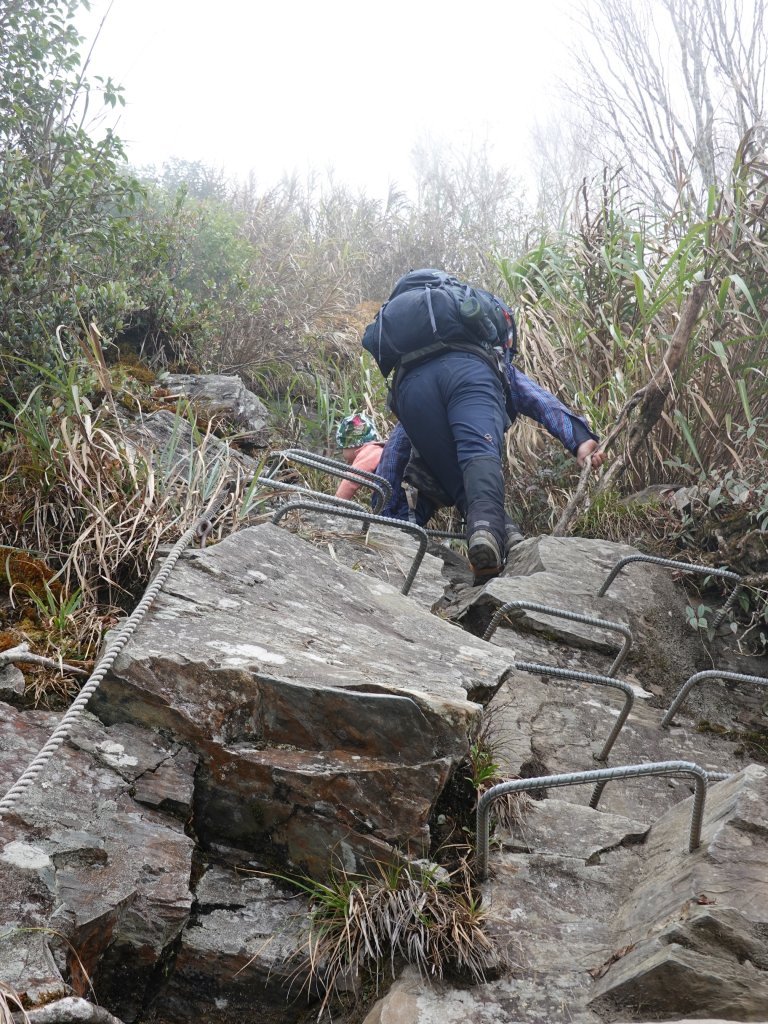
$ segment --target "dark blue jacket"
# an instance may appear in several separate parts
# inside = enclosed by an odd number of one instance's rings
[[[506,367],[511,399],[506,407],[512,422],[520,415],[524,415],[541,424],[574,455],[585,440],[599,438],[590,429],[585,419],[572,411],[552,394],[510,363]],[[411,453],[411,443],[402,425],[398,423],[386,443],[376,473],[388,480],[392,487],[392,497],[380,514],[387,517],[408,520],[408,507],[404,492],[401,486],[403,475]]]

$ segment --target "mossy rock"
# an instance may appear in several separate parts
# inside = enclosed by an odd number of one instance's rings
[[[54,570],[44,561],[34,557],[25,550],[6,546],[0,546],[0,560],[2,564],[2,572],[0,576],[0,592],[7,592],[13,587],[19,587],[33,593],[36,597],[45,598],[47,591],[57,595],[61,593],[62,585],[53,580]]]

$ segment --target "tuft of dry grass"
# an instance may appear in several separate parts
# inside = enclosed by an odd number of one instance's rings
[[[310,935],[301,966],[295,974],[306,977],[305,988],[319,988],[324,993],[318,1016],[320,1020],[332,1000],[355,988],[361,978],[372,979],[377,992],[387,967],[395,978],[397,963],[405,962],[415,967],[424,978],[440,978],[452,970],[478,984],[503,966],[503,958],[484,928],[485,911],[472,888],[471,874],[465,862],[451,877],[436,865],[403,863],[375,865],[370,875],[352,874],[341,868],[333,871],[325,883],[309,879],[285,879],[309,896],[310,908]]]
[[[229,444],[218,440],[209,429],[201,432],[189,413],[168,414],[174,429],[164,449],[134,430],[116,398],[107,369],[97,356],[61,367],[59,375],[49,374],[13,411],[0,438],[0,494],[5,512],[0,526],[0,589],[7,591],[5,617],[39,653],[84,663],[93,658],[105,629],[111,626],[122,608],[130,607],[148,580],[159,546],[175,541],[211,504],[231,490],[216,524],[214,537],[241,526],[241,498],[249,499],[244,462]]]
[[[29,1018],[23,1005],[21,997],[13,988],[4,982],[0,981],[0,1024],[17,1024],[17,1019],[13,1014],[19,1014],[21,1020],[24,1024],[28,1024]]]

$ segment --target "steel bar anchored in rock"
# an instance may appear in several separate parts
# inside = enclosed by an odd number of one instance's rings
[[[505,603],[497,610],[483,635],[482,640],[490,640],[502,618],[510,611],[516,609],[535,611],[570,620],[593,625],[620,633],[624,638],[620,652],[606,674],[613,677],[626,658],[632,642],[632,636],[628,627],[624,624],[597,618],[580,613],[573,612],[555,607],[523,600],[518,600]]]
[[[303,509],[353,519],[359,519],[366,523],[375,523],[410,533],[419,540],[419,547],[401,591],[404,596],[408,594],[424,557],[427,548],[428,538],[426,532],[422,527],[404,521],[381,517],[365,511],[348,508],[341,508],[319,502],[296,500],[287,503],[279,508],[272,517],[272,522],[277,524],[279,520],[290,511],[297,509]]]
[[[695,763],[682,761],[671,761],[627,766],[509,781],[493,786],[479,798],[476,815],[476,859],[478,876],[482,882],[487,878],[488,868],[490,808],[495,799],[507,794],[537,789],[554,788],[593,783],[604,784],[612,780],[651,776],[674,776],[685,775],[693,777],[695,786],[689,838],[689,852],[693,852],[700,845],[701,831],[708,780],[707,772]],[[594,792],[589,806],[595,807],[597,802]]]
[[[765,687],[768,686],[768,678],[718,670],[706,670],[693,675],[685,682],[673,700],[671,705],[661,721],[661,727],[665,728],[670,725],[674,715],[679,709],[690,691],[697,683],[709,679],[718,679],[753,684]]]
[[[279,491],[291,492],[303,498],[325,503],[330,506],[334,506],[367,512],[368,510],[359,503],[314,490],[301,485],[293,484],[266,476],[255,477],[255,482],[265,488],[272,488]]]
[[[625,694],[625,701],[624,706],[618,717],[610,734],[599,754],[594,755],[596,760],[605,761],[631,710],[634,700],[634,692],[631,685],[627,682],[610,677],[576,670],[564,669],[555,666],[533,663],[515,661],[512,667],[516,670],[526,671],[535,674],[550,675],[556,678],[577,680],[617,689]]]
[[[708,576],[715,576],[727,580],[734,581],[735,585],[723,607],[716,615],[712,623],[712,628],[717,628],[733,605],[741,586],[741,578],[737,573],[701,565],[686,563],[644,554],[635,554],[623,558],[614,566],[598,592],[598,596],[604,596],[612,583],[621,570],[627,565],[633,562],[645,562],[667,568],[675,569],[685,573],[690,573]]]
[[[392,493],[391,485],[386,479],[368,471],[357,468],[335,459],[315,453],[300,449],[286,449],[278,453],[283,459],[290,460],[369,488],[377,494],[380,500],[379,508],[383,508],[390,500]]]
[[[281,457],[298,462],[369,488],[377,493],[381,500],[379,508],[383,508],[391,500],[392,488],[389,481],[375,473],[359,469],[328,457],[300,449],[287,449],[278,453]],[[465,541],[467,532],[423,528],[430,538]],[[283,485],[307,494],[316,495],[319,500],[326,500],[344,506],[346,502],[333,496],[292,485]],[[273,482],[270,477],[258,478],[262,483]]]

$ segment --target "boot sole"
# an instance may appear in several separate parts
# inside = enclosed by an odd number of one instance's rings
[[[474,535],[470,540],[468,555],[469,561],[475,576],[490,577],[500,574],[502,567],[501,554],[491,534],[480,533]]]

